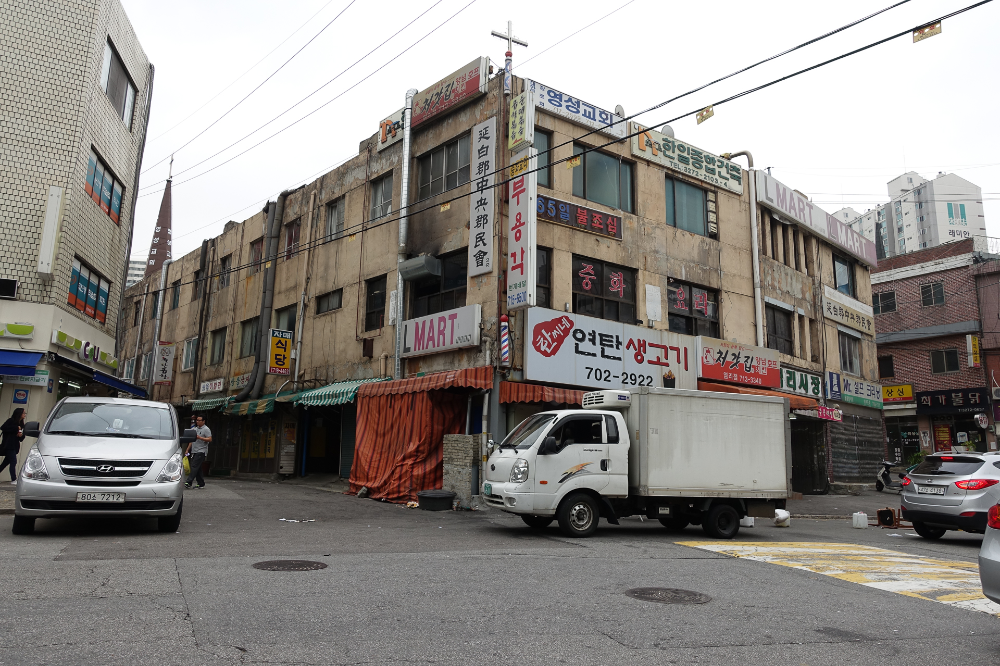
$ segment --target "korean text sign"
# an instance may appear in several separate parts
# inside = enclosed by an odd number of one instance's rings
[[[592,105],[532,80],[525,80],[525,90],[531,94],[529,101],[533,101],[536,108],[578,124],[597,130],[606,135],[623,140],[627,133],[627,122],[613,113]]]
[[[411,127],[415,127],[435,116],[461,105],[486,91],[488,64],[488,58],[480,57],[432,86],[419,92],[413,99]]]
[[[401,356],[406,357],[420,356],[469,347],[479,347],[480,340],[481,304],[475,304],[409,320],[403,322],[404,329],[403,336],[404,344]]]
[[[647,129],[631,138],[631,152],[634,157],[641,158],[738,194],[743,194],[743,182],[742,169],[738,164],[670,137],[666,136],[655,130]],[[641,126],[631,123],[633,133],[642,131]]]
[[[882,393],[883,403],[887,403],[910,402],[914,401],[913,389],[911,384],[900,385],[882,386]]]
[[[292,331],[276,329],[269,329],[269,337],[270,341],[269,352],[268,369],[267,374],[284,375],[290,375],[291,371],[291,347],[293,335]]]
[[[704,379],[712,379],[765,388],[778,388],[781,384],[781,373],[779,365],[779,353],[775,350],[710,338],[699,337],[699,355],[700,377]]]
[[[468,273],[470,277],[478,275],[492,273],[494,265],[494,192],[495,172],[498,162],[496,158],[497,144],[496,117],[494,116],[476,125],[473,129],[472,152],[470,158],[472,190],[469,200],[470,212],[470,239],[468,247]]]
[[[537,165],[537,151],[531,146],[513,155],[509,172],[508,195],[507,272],[507,310],[515,310],[536,305],[536,256],[537,252],[536,237],[537,228],[536,219],[537,175],[534,170]]]
[[[873,317],[856,309],[843,304],[824,295],[823,300],[823,309],[825,317],[838,322],[846,326],[873,336],[875,335]]]
[[[989,393],[986,387],[973,388],[942,390],[916,393],[917,414],[925,414],[975,413],[989,411]]]
[[[508,148],[513,152],[534,144],[534,114],[535,108],[530,91],[526,90],[510,100],[510,108],[508,133],[509,137]]]
[[[823,397],[822,382],[821,376],[803,372],[790,368],[782,368],[780,376],[781,380],[779,390],[819,399]]]
[[[881,385],[854,378],[836,372],[828,371],[827,398],[878,409],[883,409],[882,391]]]
[[[536,202],[537,219],[551,222],[568,226],[618,240],[622,240],[622,217],[591,209],[572,203],[562,201],[545,196],[539,195]]]
[[[172,373],[176,346],[172,343],[159,341],[157,347],[155,359],[154,376],[154,385],[170,385],[172,381]]]
[[[697,389],[696,337],[661,331],[575,314],[535,307],[528,310],[526,319],[525,378],[598,389],[612,389],[645,386]]]

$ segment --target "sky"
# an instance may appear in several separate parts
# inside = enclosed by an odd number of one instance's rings
[[[488,0],[294,0],[284,3],[256,0],[122,0],[139,40],[156,69],[152,107],[137,206],[132,258],[145,258],[173,153],[173,257],[179,258],[221,232],[227,220],[246,220],[284,189],[309,182],[356,154],[360,142],[377,131],[380,120],[402,106],[407,88],[424,89],[478,57],[487,55],[500,69],[507,43],[490,35],[513,21],[513,33],[530,46],[513,48],[515,72],[609,110],[620,104],[631,115],[885,8],[900,0],[817,2],[786,1],[686,3],[658,0],[509,0],[499,14]],[[908,35],[716,107],[714,116],[699,126],[692,115],[671,123],[677,138],[713,153],[751,151],[756,169],[770,167],[773,177],[807,194],[828,213],[849,205],[861,213],[889,200],[885,183],[908,170],[932,179],[939,172],[955,173],[982,187],[988,236],[1000,237],[1000,129],[993,119],[1000,102],[996,70],[1000,52],[994,29],[1000,22],[1000,2],[993,2],[946,20],[941,34],[914,44]],[[656,126],[730,96],[861,47],[973,4],[973,0],[911,0],[868,21],[636,118],[645,126]]]

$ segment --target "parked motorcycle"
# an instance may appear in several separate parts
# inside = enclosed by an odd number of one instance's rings
[[[891,473],[893,467],[901,467],[902,461],[891,462],[883,460],[880,465],[880,469],[876,476],[875,489],[880,492],[886,489],[901,491],[902,486],[901,481],[906,475],[903,471],[897,474],[899,480],[893,480]]]

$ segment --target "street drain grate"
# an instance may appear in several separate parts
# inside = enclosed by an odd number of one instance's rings
[[[257,569],[269,571],[306,571],[319,570],[327,568],[327,564],[321,562],[302,560],[276,560],[254,563],[252,566]]]
[[[703,604],[712,600],[710,596],[692,591],[679,589],[650,587],[648,588],[636,588],[628,590],[626,594],[633,598],[644,601],[668,604]]]

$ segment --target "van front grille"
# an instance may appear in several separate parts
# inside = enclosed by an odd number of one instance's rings
[[[153,463],[153,460],[112,460],[90,459],[59,458],[58,461],[63,475],[69,477],[96,477],[104,479],[112,479],[144,477]]]

